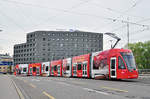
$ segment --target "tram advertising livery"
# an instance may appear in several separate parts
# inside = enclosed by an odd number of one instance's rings
[[[15,66],[15,70],[14,74],[17,75],[22,75],[39,76],[43,76],[43,75],[47,76],[51,76],[70,77],[88,78],[92,78],[99,79],[97,78],[118,79],[137,79],[138,77],[138,71],[136,66],[135,63],[134,57],[131,50],[127,49],[111,49],[109,50],[96,52],[83,55],[77,56],[70,58],[59,60],[55,60],[50,62],[46,62],[29,64],[19,64]]]

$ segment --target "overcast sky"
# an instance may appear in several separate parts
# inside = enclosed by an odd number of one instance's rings
[[[39,30],[67,30],[72,29],[84,31],[103,33],[110,32],[116,33],[122,39],[116,47],[121,48],[127,43],[127,25],[129,22],[130,41],[131,43],[142,41],[142,42],[150,40],[150,32],[149,28],[150,22],[150,14],[149,12],[150,8],[149,3],[150,5],[150,0],[0,0],[0,30],[4,30],[0,32],[0,54],[5,53],[9,53],[13,56],[13,48],[14,44],[25,43],[26,41],[26,35],[27,33]],[[111,38],[107,36],[104,36],[104,49],[110,49],[110,42]],[[115,41],[114,39],[111,40]]]

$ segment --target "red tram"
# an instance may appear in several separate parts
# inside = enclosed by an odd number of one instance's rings
[[[90,54],[85,54],[87,55],[82,55],[73,57],[72,60],[72,76],[75,77],[86,77],[90,78]]]
[[[50,67],[50,76],[62,76],[62,60],[55,60],[57,61],[52,61]]]
[[[28,73],[28,64],[19,64],[15,66],[14,71],[15,69],[14,75],[27,75]]]
[[[40,75],[43,73],[47,73],[47,76],[54,76],[73,77],[77,77],[81,78],[84,77],[89,78],[93,78],[97,79],[103,77],[110,79],[137,79],[138,77],[138,71],[136,67],[134,57],[132,51],[128,49],[111,49],[109,50],[96,52],[78,56],[61,60],[57,60],[49,62],[37,63],[29,64],[28,67],[28,75],[34,75],[32,76]],[[16,75],[18,72],[20,68],[19,69],[19,65],[16,65],[14,74]]]
[[[28,69],[28,75],[37,76],[41,75],[42,74],[41,69],[41,63],[31,63],[33,64],[29,64]]]

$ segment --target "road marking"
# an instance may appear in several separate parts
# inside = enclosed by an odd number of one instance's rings
[[[31,83],[29,85],[34,88],[36,88],[36,86]]]
[[[56,99],[54,97],[47,93],[48,92],[43,91],[43,94],[50,98],[51,99]]]
[[[108,87],[100,87],[102,88],[110,90],[118,91],[123,92],[129,92],[127,90],[123,90],[114,88]]]
[[[105,92],[99,91],[92,89],[86,88],[82,88],[85,90],[92,92],[101,93],[99,94],[109,95],[109,94]]]
[[[76,81],[71,81],[72,83],[79,84],[85,84],[87,83]]]
[[[70,84],[62,82],[58,82],[56,83],[62,84],[68,86],[72,86]]]
[[[22,80],[26,83],[28,82],[26,80]]]
[[[35,79],[30,80],[33,81],[39,81],[41,80]]]
[[[15,82],[11,79],[14,86],[20,98],[21,99],[25,99],[22,93],[18,87],[17,86]]]

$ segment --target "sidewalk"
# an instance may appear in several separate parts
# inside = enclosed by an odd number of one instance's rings
[[[150,79],[150,74],[139,74],[139,79]]]
[[[19,97],[13,84],[10,78],[6,75],[0,74],[0,99],[19,99]]]

